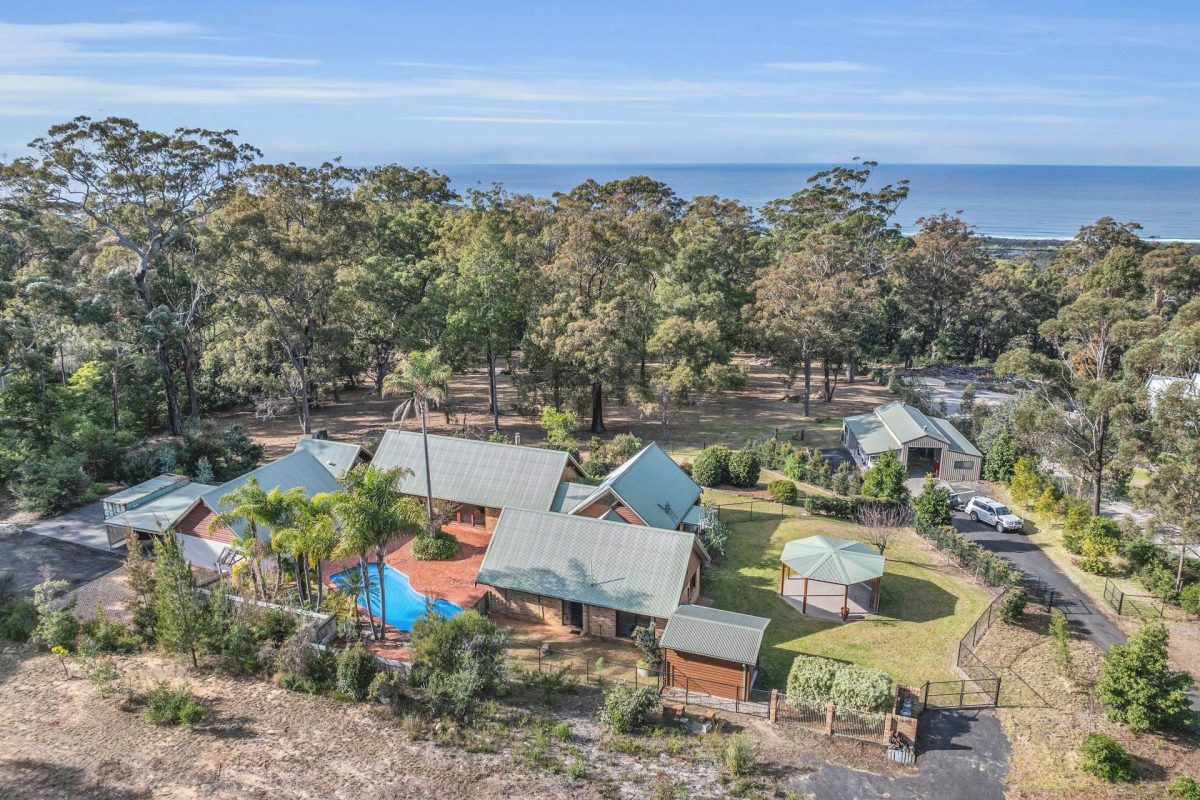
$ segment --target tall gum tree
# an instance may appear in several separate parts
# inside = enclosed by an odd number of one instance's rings
[[[82,216],[109,233],[137,258],[132,273],[135,288],[147,317],[163,306],[153,287],[154,274],[164,253],[226,202],[240,182],[246,169],[261,154],[253,147],[235,141],[236,130],[213,131],[200,128],[179,128],[169,134],[143,129],[130,119],[111,117],[99,121],[83,116],[50,128],[46,136],[29,143],[35,155],[18,159],[4,169],[6,179],[20,186],[30,204],[51,208],[65,216]],[[168,429],[177,436],[183,431],[169,343],[164,338],[154,349],[166,400]]]

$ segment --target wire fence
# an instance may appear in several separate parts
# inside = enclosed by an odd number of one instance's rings
[[[612,683],[623,683],[637,688],[644,687],[659,688],[659,677],[633,664],[610,660],[602,656],[592,656],[582,653],[567,651],[533,643],[511,642],[507,652],[510,666],[542,675],[553,675],[555,680],[584,685],[601,686]]]
[[[1166,601],[1159,597],[1152,595],[1135,595],[1123,591],[1110,579],[1106,577],[1103,592],[1103,596],[1108,605],[1114,609],[1118,615],[1134,615],[1144,619],[1162,619],[1165,615]]]

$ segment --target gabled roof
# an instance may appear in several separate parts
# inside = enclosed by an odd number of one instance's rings
[[[311,453],[306,450],[297,450],[292,453],[257,468],[222,485],[205,492],[200,498],[214,513],[220,514],[228,510],[228,506],[221,503],[221,498],[248,482],[251,476],[255,478],[262,489],[268,492],[275,488],[283,490],[299,487],[304,489],[306,496],[310,498],[319,493],[330,493],[339,491],[342,487],[326,467]],[[266,526],[259,526],[259,539],[269,538],[270,532]],[[241,536],[246,524],[239,523],[232,526],[235,534]]]
[[[596,487],[592,485],[564,481],[560,483],[551,507],[552,511],[565,513],[590,496],[595,491]]]
[[[568,464],[583,472],[565,451],[444,436],[429,435],[428,442],[433,496],[438,499],[494,508],[509,506],[547,511],[551,509]],[[378,468],[404,467],[413,473],[405,479],[406,492],[410,486],[413,494],[424,494],[426,485],[425,462],[421,433],[388,429],[371,462]]]
[[[335,478],[339,478],[352,469],[358,462],[360,456],[370,456],[369,451],[357,444],[307,437],[302,437],[297,441],[296,450],[306,450],[316,457]]]
[[[152,533],[160,532],[174,525],[193,504],[196,499],[215,487],[207,484],[191,482],[178,483],[171,491],[144,504],[115,515],[105,521],[107,525],[123,528],[128,527],[136,531]]]
[[[817,535],[790,541],[783,548],[780,560],[799,576],[823,582],[848,585],[875,579],[883,575],[885,561],[884,557],[868,546],[859,542],[831,536]]]
[[[569,509],[567,513],[574,514],[604,496],[606,492],[612,491],[649,526],[673,530],[695,504],[701,493],[701,489],[658,444],[652,442],[634,456],[611,472],[589,496]]]
[[[757,662],[764,632],[770,620],[755,616],[695,605],[685,605],[679,607],[669,618],[659,642],[660,647],[753,666]]]
[[[927,437],[941,441],[953,452],[982,457],[976,447],[946,420],[928,416],[911,406],[898,401],[893,401],[876,408],[870,413],[843,418],[843,422],[854,435],[860,448],[867,454],[876,454],[891,450],[899,450],[906,443]]]
[[[493,587],[522,591],[664,619],[678,607],[696,539],[693,534],[561,514],[514,508],[504,508],[488,545],[476,581]]]

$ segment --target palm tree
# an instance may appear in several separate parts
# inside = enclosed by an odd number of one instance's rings
[[[323,582],[321,576],[321,561],[329,558],[337,543],[337,532],[331,512],[328,494],[319,494],[310,499],[305,497],[302,490],[290,495],[289,500],[294,505],[284,525],[272,529],[272,546],[291,553],[296,566],[297,586],[302,602],[312,602],[312,592],[310,572],[315,569],[316,579],[316,607],[319,611],[323,601]]]
[[[445,386],[451,378],[451,368],[442,362],[439,350],[435,347],[427,351],[414,351],[401,358],[395,370],[384,379],[383,386],[385,396],[390,394],[409,395],[397,408],[393,415],[393,421],[397,420],[402,424],[409,415],[414,414],[420,419],[424,453],[427,498],[426,509],[427,530],[431,535],[435,532],[434,509],[429,456],[427,422],[429,410],[438,406],[446,398]]]
[[[258,526],[265,523],[265,517],[269,514],[267,495],[253,475],[244,483],[221,497],[219,502],[228,509],[217,516],[216,522],[231,529],[238,523],[245,523],[242,532],[236,536],[232,544],[234,551],[248,560],[256,595],[260,599],[265,599],[265,583],[260,564],[266,551],[258,536]]]
[[[374,548],[380,599],[380,625],[377,631],[372,619],[372,636],[377,639],[382,639],[386,617],[386,595],[384,581],[384,569],[388,543],[399,537],[420,532],[421,509],[417,502],[400,491],[400,485],[407,471],[401,468],[382,470],[369,465],[360,465],[342,477],[343,491],[331,496],[330,503],[340,525],[340,537],[334,556],[357,555],[368,598],[368,616],[370,620],[369,596],[368,555]]]

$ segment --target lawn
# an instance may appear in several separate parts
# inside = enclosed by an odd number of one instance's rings
[[[953,669],[954,647],[991,599],[982,587],[966,581],[943,557],[912,532],[902,532],[888,549],[879,613],[870,619],[841,623],[804,617],[778,597],[779,556],[786,541],[820,533],[859,539],[860,526],[826,517],[806,516],[783,517],[756,512],[752,521],[748,511],[727,511],[722,514],[732,527],[726,553],[719,563],[703,573],[702,594],[721,608],[770,618],[760,659],[766,672],[758,688],[783,688],[794,655],[802,653],[824,656],[883,669],[899,683],[916,686],[925,681],[958,678]],[[707,490],[704,498],[728,503],[736,498],[722,492]]]

